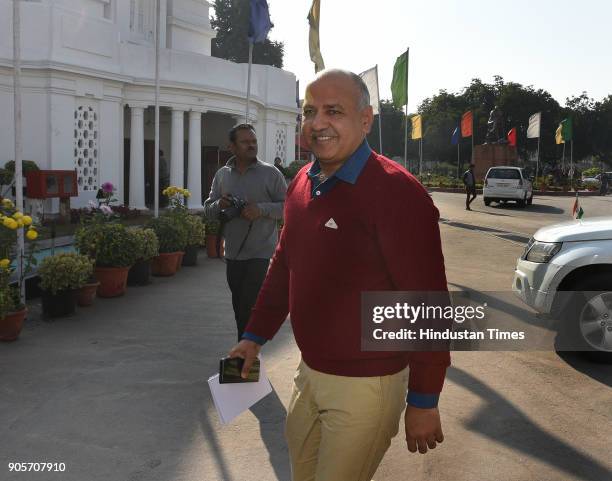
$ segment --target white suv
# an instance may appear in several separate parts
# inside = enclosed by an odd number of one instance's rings
[[[612,216],[564,222],[540,228],[529,241],[522,256],[518,259],[513,282],[513,291],[527,304],[540,313],[549,315],[554,319],[559,319],[561,331],[568,333],[582,350],[594,352],[595,356],[608,362],[612,359]]]
[[[501,202],[512,201],[516,201],[518,206],[522,207],[532,204],[533,198],[532,184],[527,177],[523,169],[518,167],[508,166],[496,166],[489,169],[485,177],[483,192],[483,199],[486,206],[489,206],[492,201]]]

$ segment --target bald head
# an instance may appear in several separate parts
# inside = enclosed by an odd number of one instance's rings
[[[306,90],[313,84],[325,78],[333,77],[347,80],[354,86],[358,109],[360,110],[370,105],[370,94],[367,86],[360,76],[350,71],[341,69],[327,69],[318,73],[315,79],[307,85]]]

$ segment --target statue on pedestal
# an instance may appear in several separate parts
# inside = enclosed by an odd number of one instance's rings
[[[504,144],[507,143],[505,134],[504,121],[504,117],[502,112],[497,105],[491,110],[487,126],[488,124],[487,130],[486,139],[485,143],[489,144],[490,143]]]

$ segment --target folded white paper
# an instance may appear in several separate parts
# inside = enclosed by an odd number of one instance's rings
[[[263,362],[260,357],[260,373],[258,382],[237,383],[219,384],[219,374],[209,377],[208,382],[215,406],[219,415],[222,424],[229,424],[233,419],[272,392],[272,388],[263,368]]]

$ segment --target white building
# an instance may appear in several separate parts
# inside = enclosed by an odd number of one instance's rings
[[[23,158],[35,161],[41,169],[77,170],[80,197],[72,199],[72,207],[85,206],[103,182],[110,181],[117,187],[117,199],[135,208],[144,209],[153,202],[154,142],[155,0],[22,0],[21,7]],[[215,171],[226,160],[227,132],[233,125],[243,122],[246,108],[247,66],[211,57],[211,40],[216,36],[209,23],[210,4],[205,0],[161,0],[160,108],[160,147],[168,164],[172,185],[187,187],[192,193],[188,207],[200,208]],[[278,155],[286,164],[295,158],[294,134],[296,122],[295,79],[293,74],[273,67],[254,65],[252,71],[250,120],[257,129],[261,160],[272,162]],[[13,89],[12,0],[0,0],[0,167],[14,158]],[[55,199],[44,207],[46,212],[57,211]]]

